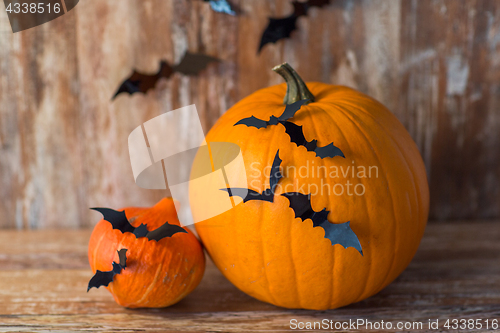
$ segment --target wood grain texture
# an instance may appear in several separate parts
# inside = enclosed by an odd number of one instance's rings
[[[139,189],[134,183],[127,148],[127,137],[135,127],[161,113],[195,103],[206,132],[231,105],[256,90],[282,81],[271,69],[275,65],[287,60],[306,79],[351,86],[377,98],[391,109],[411,133],[423,155],[430,181],[432,219],[500,218],[500,3],[494,0],[332,0],[328,7],[310,9],[309,16],[298,19],[299,30],[288,40],[266,46],[259,56],[256,52],[268,16],[285,16],[293,10],[288,0],[231,0],[241,8],[242,14],[236,17],[212,12],[207,3],[197,0],[85,0],[66,15],[36,28],[14,34],[7,29],[6,16],[0,3],[0,227],[17,229],[91,226],[100,218],[86,208],[93,206],[122,207],[132,205],[152,205],[166,192]],[[158,69],[160,58],[177,63],[186,50],[204,53],[222,59],[221,63],[211,65],[197,77],[187,77],[177,73],[146,95],[120,96],[113,102],[111,96],[133,68],[152,73]]]
[[[361,302],[340,309],[325,311],[288,310],[260,302],[242,293],[227,281],[209,260],[202,283],[193,293],[174,306],[163,309],[145,309],[131,310],[119,307],[105,288],[93,289],[87,293],[86,287],[92,273],[88,265],[87,244],[90,234],[89,230],[69,231],[3,231],[0,236],[0,331],[121,331],[125,332],[146,331],[191,332],[290,331],[290,320],[294,318],[300,321],[319,321],[327,319],[341,322],[361,318],[372,321],[401,322],[413,321],[427,323],[429,319],[439,319],[442,326],[446,319],[500,319],[500,243],[500,221],[470,223],[453,221],[448,223],[431,224],[427,229],[416,257],[399,278],[378,294]],[[417,332],[437,332],[446,330],[429,330],[425,328]]]

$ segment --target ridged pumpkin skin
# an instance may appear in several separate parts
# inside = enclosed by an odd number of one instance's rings
[[[417,147],[404,127],[390,111],[374,99],[347,87],[311,82],[306,85],[315,97],[315,102],[303,106],[290,121],[302,126],[307,141],[317,139],[320,147],[332,142],[343,151],[346,157],[321,158],[292,143],[283,126],[279,125],[259,129],[242,125],[233,126],[240,119],[252,116],[262,119],[281,115],[284,109],[283,100],[287,86],[283,84],[260,90],[237,103],[222,116],[207,135],[207,142],[231,142],[240,145],[245,163],[249,188],[260,192],[269,187],[269,168],[278,149],[284,174],[276,191],[273,203],[261,201],[238,202],[233,209],[210,219],[195,224],[196,229],[211,258],[227,279],[244,292],[258,299],[281,307],[324,310],[336,308],[360,301],[378,292],[395,279],[410,263],[422,238],[428,217],[429,195],[425,168]],[[330,211],[328,220],[333,223],[348,222],[362,244],[363,256],[354,248],[344,248],[340,245],[332,246],[321,227],[314,228],[310,219],[303,222],[294,215],[287,199],[279,194],[286,192],[314,192],[314,187],[314,183],[325,191],[312,194],[312,205],[315,212],[325,208]],[[323,183],[333,188],[339,182],[347,192],[347,181],[354,185],[364,184],[365,195],[334,195]],[[360,177],[358,166],[366,166],[366,177],[370,166],[378,168],[378,179],[372,167],[372,178]],[[191,195],[191,206],[194,216],[205,208]],[[340,178],[330,172],[336,165]],[[356,171],[354,178],[349,167],[354,167]],[[295,176],[290,166],[296,167]]]
[[[185,228],[189,233],[176,233],[171,237],[167,237],[157,241],[149,241],[146,237],[136,238],[131,232],[123,233],[113,228],[109,222],[102,220],[95,226],[90,239],[88,252],[89,262],[92,270],[110,271],[112,267],[112,261],[119,262],[117,251],[123,248],[127,249],[127,267],[117,274],[107,288],[111,293],[118,304],[128,308],[151,307],[166,307],[179,301],[195,289],[203,277],[205,266],[205,259],[202,247],[198,240],[191,231]],[[149,231],[156,229],[167,221],[171,224],[180,225],[174,207],[174,201],[170,198],[164,198],[154,206],[150,208],[141,208],[133,207],[125,208],[126,217],[135,228],[142,223],[146,224]]]

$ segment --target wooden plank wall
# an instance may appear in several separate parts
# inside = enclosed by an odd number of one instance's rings
[[[286,16],[292,9],[289,0],[233,0],[243,10],[239,18],[215,13],[202,0],[84,0],[67,15],[33,29],[12,35],[2,3],[0,17],[0,227],[25,228],[86,227],[96,222],[100,215],[87,209],[93,206],[151,205],[165,192],[139,189],[133,182],[127,147],[127,135],[139,124],[163,112],[195,103],[207,131],[221,114],[241,98],[260,88],[281,82],[281,78],[269,69],[284,61],[290,62],[305,79],[348,85],[371,95],[386,104],[404,124],[420,147],[429,175],[431,194],[431,219],[479,219],[500,217],[500,27],[500,2],[493,0],[336,0],[322,10],[311,9],[308,17],[299,19],[299,29],[290,40],[267,46],[258,56],[256,50],[268,16]],[[143,71],[156,72],[159,60],[178,61],[186,50],[205,53],[222,59],[222,63],[212,65],[198,77],[192,78],[176,74],[146,95],[121,96],[112,102],[110,98],[118,85],[134,67]]]

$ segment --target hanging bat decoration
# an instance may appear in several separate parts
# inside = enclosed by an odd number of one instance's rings
[[[185,75],[196,75],[207,67],[209,63],[218,62],[218,59],[205,55],[186,52],[180,63],[171,66],[169,63],[163,60],[160,63],[160,67],[157,73],[153,74],[145,74],[134,70],[130,77],[127,78],[120,86],[112,98],[113,101],[120,93],[127,93],[131,95],[138,92],[145,93],[154,88],[159,80],[163,78],[169,78],[173,73],[178,72]]]
[[[329,222],[327,218],[329,212],[325,208],[319,212],[313,211],[311,204],[310,197],[311,196],[296,192],[281,193],[281,195],[287,198],[290,203],[290,207],[294,210],[295,218],[300,218],[303,222],[307,219],[311,219],[313,223],[313,227],[320,227],[324,229],[325,233],[325,237],[331,241],[332,245],[339,244],[343,246],[344,248],[353,247],[363,255],[362,248],[357,236],[350,227],[350,221],[340,224],[334,224]]]
[[[259,54],[264,46],[269,43],[275,43],[282,39],[289,38],[292,32],[297,29],[296,24],[297,19],[302,16],[306,16],[309,8],[314,7],[322,7],[329,4],[331,0],[309,0],[304,2],[292,1],[292,3],[294,10],[292,14],[283,18],[269,18],[269,23],[262,35],[260,44],[258,50]]]
[[[103,219],[111,224],[113,229],[118,229],[123,233],[128,232],[132,233],[138,238],[142,237],[146,237],[150,240],[158,241],[166,237],[172,237],[176,233],[181,233],[179,232],[188,233],[185,229],[181,227],[176,225],[172,225],[166,222],[161,226],[155,230],[149,231],[148,230],[145,224],[141,224],[141,225],[137,227],[133,227],[128,220],[125,214],[125,211],[116,211],[112,209],[106,208],[91,208],[91,209],[99,212],[103,215]]]
[[[113,262],[112,265],[112,270],[103,272],[104,271],[97,270],[94,276],[90,280],[88,285],[87,292],[93,287],[98,288],[101,286],[108,286],[110,282],[113,282],[114,276],[121,273],[122,269],[126,269],[126,255],[127,249],[122,249],[118,251],[117,250],[119,258],[119,263]]]
[[[269,126],[280,124],[285,127],[285,132],[289,135],[291,142],[295,143],[298,147],[303,146],[309,151],[315,152],[317,157],[324,158],[328,157],[332,158],[338,156],[345,157],[342,151],[332,143],[328,144],[327,146],[321,147],[317,147],[317,140],[307,141],[303,133],[302,127],[288,121],[288,119],[292,118],[296,113],[308,100],[301,100],[286,106],[284,112],[279,117],[271,116],[269,120],[262,120],[252,116],[241,120],[234,124],[234,126],[239,125],[245,125],[250,127],[254,127],[258,129],[262,128],[266,128]]]
[[[244,203],[251,200],[258,200],[270,202],[274,202],[274,197],[275,189],[279,181],[282,177],[281,168],[281,163],[282,161],[279,156],[279,149],[275,156],[271,169],[269,181],[270,187],[261,193],[250,189],[240,188],[225,188],[220,190],[227,191],[230,197],[234,196],[238,196],[242,198]]]
[[[230,15],[236,15],[236,11],[234,10],[232,5],[226,0],[203,0],[204,2],[208,2],[213,11],[223,13]]]

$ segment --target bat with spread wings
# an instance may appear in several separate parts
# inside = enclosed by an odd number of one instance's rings
[[[172,225],[166,222],[156,230],[148,231],[146,224],[142,224],[137,227],[132,226],[128,220],[124,211],[117,211],[107,208],[90,208],[99,212],[103,215],[103,219],[111,224],[113,229],[118,229],[123,233],[128,232],[133,233],[137,238],[146,237],[150,240],[158,241],[163,238],[172,236],[177,233],[188,233],[185,229],[177,225]]]
[[[289,38],[292,32],[297,29],[296,23],[298,18],[302,16],[306,16],[309,8],[314,7],[322,7],[330,3],[330,0],[309,0],[304,2],[292,1],[292,3],[294,10],[292,14],[283,18],[269,18],[269,22],[262,35],[258,51],[259,54],[264,46],[269,43],[275,43],[282,39]]]
[[[262,120],[252,116],[248,118],[241,119],[241,120],[234,124],[234,126],[239,125],[245,125],[249,127],[255,127],[259,129],[262,128],[266,128],[269,126],[276,125],[284,122],[293,117],[308,100],[300,100],[292,104],[286,105],[285,109],[282,114],[278,117],[271,115],[270,119],[266,121],[267,120]]]
[[[122,249],[118,251],[117,250],[119,258],[119,263],[112,262],[112,271],[103,271],[97,270],[95,274],[91,279],[88,284],[87,292],[93,287],[98,288],[101,286],[107,286],[114,280],[114,276],[121,273],[122,269],[126,269],[126,255],[127,249]]]
[[[311,219],[313,223],[313,227],[320,227],[324,229],[325,233],[325,237],[331,241],[332,245],[339,244],[343,246],[344,248],[353,247],[363,255],[362,248],[357,236],[350,227],[350,221],[340,224],[334,224],[328,221],[327,217],[329,213],[325,208],[319,212],[313,211],[309,195],[296,192],[290,192],[281,194],[289,200],[290,206],[294,211],[295,215],[295,218],[300,218],[303,222],[307,219]]]
[[[287,105],[283,113],[278,117],[272,115],[268,121],[257,118],[254,116],[242,119],[233,125],[245,125],[250,127],[254,127],[258,129],[280,124],[285,127],[285,132],[289,135],[291,142],[295,143],[298,147],[303,146],[309,151],[315,152],[317,157],[323,158],[330,157],[332,158],[336,156],[345,157],[342,151],[332,143],[322,147],[318,147],[317,140],[307,141],[303,133],[302,126],[297,125],[287,120],[294,117],[297,112],[308,100],[301,100],[291,104]]]
[[[291,122],[286,121],[281,124],[285,127],[285,132],[289,135],[291,142],[295,143],[298,147],[303,146],[308,150],[306,151],[312,151],[316,153],[316,156],[322,158],[339,156],[345,158],[345,157],[342,151],[332,143],[330,143],[326,146],[322,147],[317,147],[317,140],[307,141],[303,133],[302,126],[297,125]]]
[[[159,80],[163,78],[169,78],[173,73],[178,72],[185,75],[196,75],[207,67],[209,63],[219,61],[218,59],[205,55],[186,52],[181,61],[176,65],[171,65],[167,62],[163,60],[160,63],[160,67],[157,73],[151,74],[145,74],[134,70],[132,74],[126,79],[122,83],[112,98],[115,99],[119,94],[124,93],[132,94],[140,92],[145,93],[154,88]]]
[[[270,202],[274,202],[274,195],[275,189],[279,181],[282,177],[281,168],[281,163],[282,161],[279,156],[279,149],[276,154],[272,165],[269,179],[270,187],[266,189],[261,193],[250,189],[242,188],[225,188],[220,190],[228,192],[229,196],[238,196],[242,198],[244,203],[251,200],[258,200]]]

